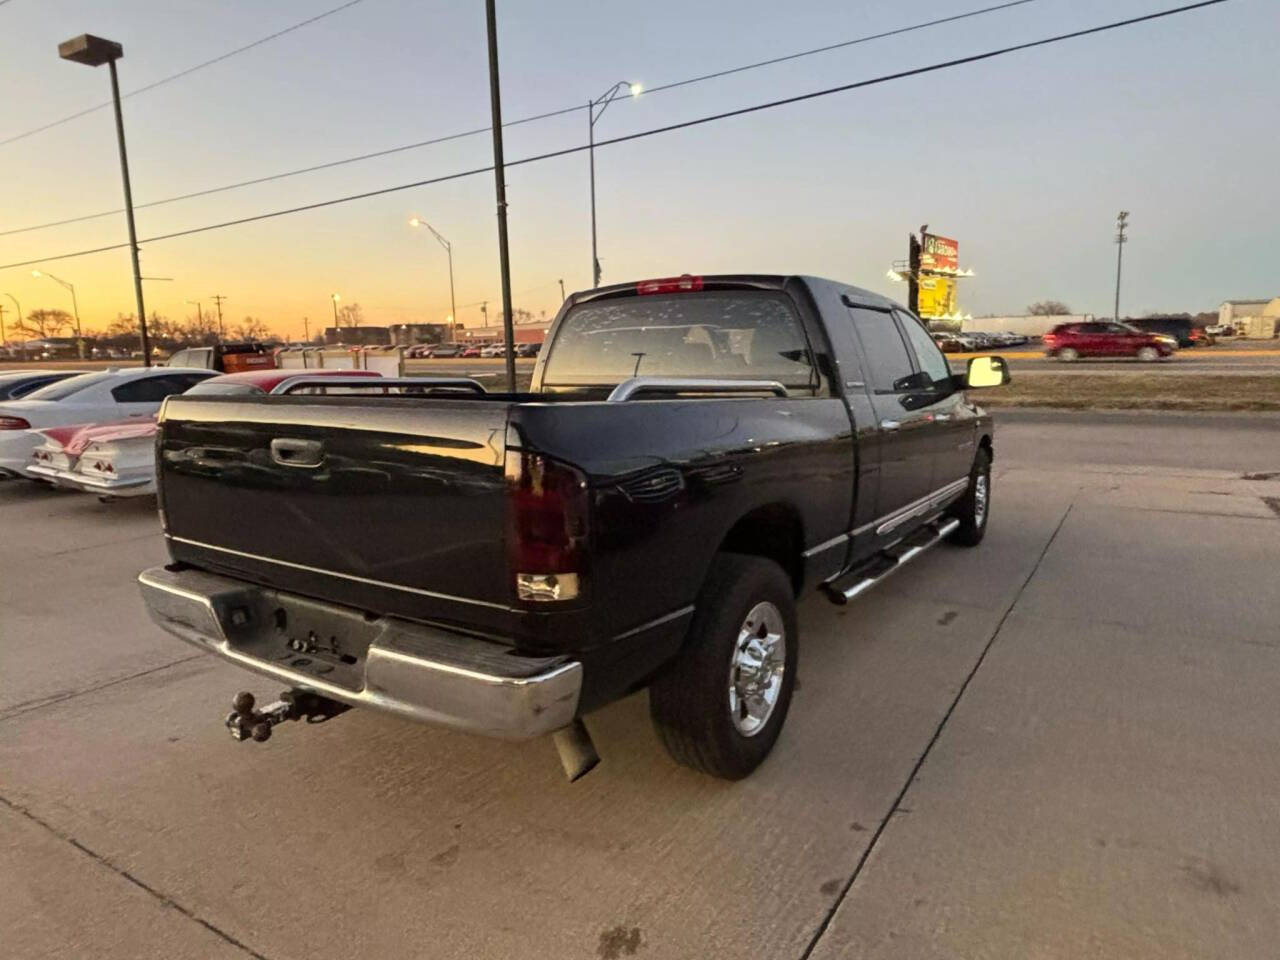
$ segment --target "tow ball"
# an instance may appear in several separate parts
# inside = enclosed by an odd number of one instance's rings
[[[225,718],[225,725],[232,738],[238,741],[253,740],[257,742],[264,742],[271,738],[273,726],[287,720],[304,720],[309,723],[323,722],[348,710],[349,706],[305,690],[287,690],[282,693],[279,699],[266,705],[260,709],[256,707],[256,699],[252,693],[245,691],[238,693],[233,700],[233,710]]]

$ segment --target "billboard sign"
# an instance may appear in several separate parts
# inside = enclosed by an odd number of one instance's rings
[[[921,238],[921,270],[925,272],[935,272],[955,275],[958,271],[958,242],[953,239],[932,234],[924,233]]]
[[[956,279],[947,276],[921,275],[918,281],[918,314],[922,319],[941,318],[948,318],[957,313],[956,298]]]

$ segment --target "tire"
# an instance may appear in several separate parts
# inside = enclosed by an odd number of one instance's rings
[[[1079,358],[1079,352],[1073,348],[1065,347],[1058,350],[1055,357],[1062,362],[1076,362]]]
[[[1153,362],[1160,359],[1160,353],[1155,347],[1149,346],[1144,346],[1139,349],[1136,355],[1138,360],[1144,362]]]
[[[990,478],[991,458],[986,449],[980,447],[970,471],[969,485],[965,493],[952,509],[951,515],[960,521],[960,526],[950,537],[952,543],[967,547],[977,546],[984,537],[989,517],[991,486]]]
[[[785,720],[795,681],[798,650],[794,594],[790,579],[778,564],[764,558],[723,552],[715,558],[700,593],[690,631],[676,660],[655,680],[650,689],[650,711],[655,730],[670,756],[678,763],[719,778],[738,781],[753,772],[772,750]],[[763,691],[744,696],[743,687],[753,685],[748,665],[758,658],[768,680]],[[774,655],[759,657],[761,645],[770,650],[763,633],[782,636],[770,646]],[[776,656],[779,644],[784,652]]]

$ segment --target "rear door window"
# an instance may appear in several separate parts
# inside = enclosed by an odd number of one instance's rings
[[[850,311],[865,360],[866,373],[876,393],[895,393],[907,388],[915,371],[909,351],[897,324],[890,312],[858,307],[853,307]]]
[[[159,403],[168,396],[183,392],[192,385],[191,375],[174,374],[139,378],[120,385],[112,389],[112,395],[117,403]]]
[[[587,303],[572,308],[561,322],[546,361],[542,382],[548,387],[615,385],[634,376],[685,377],[778,381],[791,390],[815,390],[819,380],[799,317],[788,296],[764,291],[713,291],[709,292],[628,297]]]

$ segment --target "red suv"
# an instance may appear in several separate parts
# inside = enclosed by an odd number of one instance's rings
[[[1043,337],[1046,355],[1069,363],[1083,357],[1130,357],[1145,361],[1153,361],[1170,357],[1178,347],[1176,341],[1169,337],[1145,332],[1125,324],[1112,322],[1084,322],[1059,325]]]

